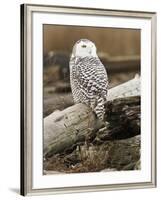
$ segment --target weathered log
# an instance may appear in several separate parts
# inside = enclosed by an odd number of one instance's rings
[[[108,101],[105,105],[106,112],[105,119],[109,123],[108,128],[103,134],[99,134],[99,137],[103,139],[103,140],[117,139],[122,139],[132,137],[136,135],[140,134],[140,96],[135,96],[133,97],[128,97],[116,99],[112,101]]]
[[[85,137],[86,136],[88,132],[88,128],[92,128],[97,131],[100,127],[98,123],[96,123],[96,118],[95,116],[87,106],[83,104],[77,104],[75,105],[70,107],[62,111],[58,111],[54,112],[44,119],[44,154],[48,154],[48,156],[52,155],[53,154],[61,152],[70,147],[71,147],[78,142],[84,141]]]
[[[105,118],[109,123],[107,130],[102,132],[103,134],[98,131],[103,125],[96,117],[89,107],[83,104],[77,104],[70,107],[62,111],[58,111],[54,112],[44,119],[44,155],[47,157],[54,155],[52,154],[60,153],[66,150],[74,148],[77,144],[85,140],[85,139],[89,134],[91,138],[95,137],[97,132],[99,132],[97,139],[104,140],[108,140],[117,137],[122,134],[125,138],[130,136],[131,137],[135,135],[140,133],[140,85],[140,78],[136,78],[123,84],[114,88],[110,89],[109,94],[108,101],[105,106],[106,110],[106,114]]]
[[[138,135],[130,138],[119,140],[108,141],[103,143],[103,145],[101,145],[101,150],[106,152],[107,153],[106,162],[106,168],[110,169],[121,170],[129,170],[140,169],[140,166],[138,166],[138,162],[140,159],[140,135]]]

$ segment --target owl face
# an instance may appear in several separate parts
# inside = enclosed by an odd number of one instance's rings
[[[78,41],[77,41],[74,46],[73,48],[72,55],[72,56],[77,57],[77,56],[80,57],[86,57],[90,56],[91,58],[91,56],[95,57],[97,56],[96,51],[96,47],[94,43],[87,39],[82,39]]]

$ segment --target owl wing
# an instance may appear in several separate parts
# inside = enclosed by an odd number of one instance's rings
[[[86,57],[84,58],[79,58],[76,62],[75,64],[76,68],[75,78],[79,86],[79,89],[83,92],[81,93],[85,94],[88,99],[97,99],[101,97],[102,98],[105,100],[107,99],[108,85],[108,79],[106,71],[104,66],[101,62],[98,57]]]

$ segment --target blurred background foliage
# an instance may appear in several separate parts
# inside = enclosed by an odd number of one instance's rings
[[[94,42],[96,45],[98,52],[105,52],[111,55],[111,56],[115,56],[140,55],[140,32],[139,30],[131,29],[127,29],[105,28],[88,27],[68,26],[62,26],[44,25],[44,53],[47,53],[51,51],[55,51],[71,53],[73,45],[74,45],[76,41],[82,38],[86,38]]]
[[[43,74],[44,96],[44,117],[52,112],[57,109],[61,110],[73,104],[70,86],[69,73],[69,61],[73,46],[78,39],[84,38],[88,39],[94,42],[97,48],[98,55],[102,62],[106,67],[110,83],[110,87],[113,87],[128,80],[133,78],[136,73],[140,74],[140,53],[141,49],[140,44],[141,34],[140,30],[130,29],[109,28],[87,27],[73,26],[47,25],[43,25],[43,60],[44,70]]]

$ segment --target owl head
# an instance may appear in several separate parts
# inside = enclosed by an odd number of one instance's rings
[[[96,48],[95,44],[91,41],[87,39],[81,39],[79,40],[75,43],[75,44],[73,48],[72,55],[74,57],[86,57],[90,56],[95,57],[97,56],[96,52]]]

